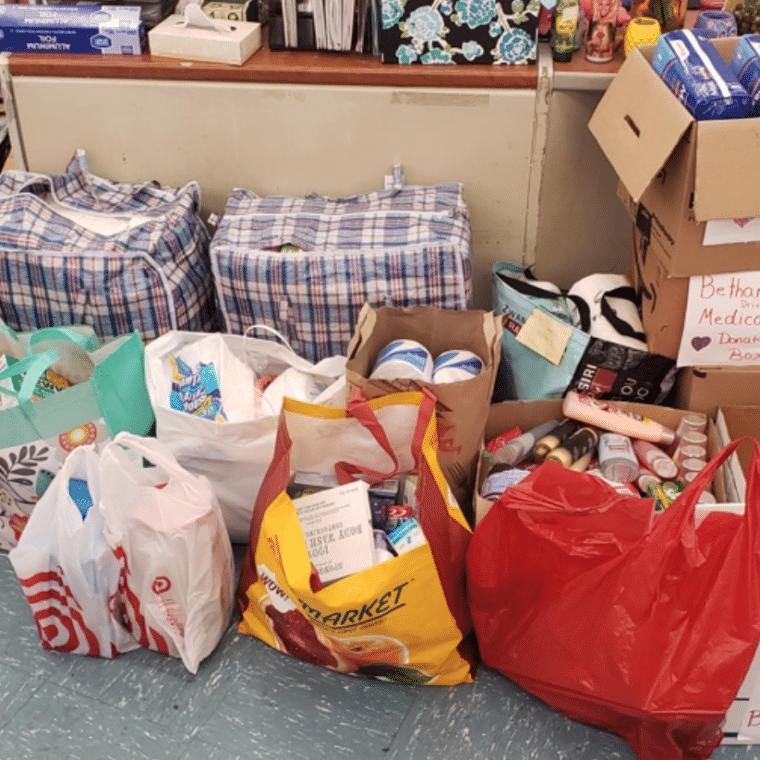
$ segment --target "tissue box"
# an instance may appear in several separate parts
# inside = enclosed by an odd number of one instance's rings
[[[158,56],[241,65],[261,46],[261,25],[256,22],[227,22],[230,31],[196,26],[185,26],[184,16],[175,14],[168,17],[148,33],[151,54]]]
[[[11,52],[76,53],[111,55],[141,55],[145,41],[145,27],[140,18],[140,6],[91,5],[87,6],[49,6],[18,4],[0,4],[0,51]]]

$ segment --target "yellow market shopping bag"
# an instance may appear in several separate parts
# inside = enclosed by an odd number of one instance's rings
[[[436,458],[435,399],[428,391],[391,394],[367,402],[357,393],[345,409],[320,406],[284,399],[273,459],[260,489],[252,519],[248,551],[242,567],[237,596],[243,618],[238,629],[296,657],[341,672],[412,685],[448,685],[472,680],[475,668],[471,620],[464,595],[464,562],[471,531],[448,486]],[[301,520],[287,489],[297,472],[334,476],[339,483],[351,483],[357,476],[374,485],[404,474],[416,475],[416,518],[425,540],[404,552],[327,584],[323,583],[314,563],[314,544],[333,541],[352,528],[336,519],[310,538],[312,553],[310,557]]]

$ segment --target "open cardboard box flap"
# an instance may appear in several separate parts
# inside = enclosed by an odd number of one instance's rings
[[[694,120],[682,106],[652,68],[650,62],[655,46],[648,46],[643,48],[635,48],[623,63],[591,117],[588,127],[634,200],[638,202],[651,182],[662,168],[673,150]]]
[[[731,119],[696,122],[650,66],[656,46],[644,46],[633,50],[621,67],[591,118],[589,128],[633,199],[638,202],[689,127],[694,124],[696,140],[694,214],[697,221],[760,216],[760,173],[757,168],[760,157],[760,118]],[[730,61],[738,38],[711,40],[725,61]]]
[[[731,440],[747,437],[760,440],[760,406],[742,405],[735,406],[721,405],[720,410],[723,416]],[[737,450],[737,455],[745,481],[748,476],[753,449],[749,443],[743,443]]]
[[[760,215],[760,173],[757,168],[760,157],[760,118],[735,119],[699,122],[697,133],[697,149],[694,206],[695,217],[699,222],[713,219],[753,218]]]

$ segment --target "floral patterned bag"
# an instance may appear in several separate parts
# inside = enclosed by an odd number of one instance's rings
[[[520,64],[535,63],[537,54],[537,31],[540,0],[382,0],[381,56],[384,63],[461,64]]]
[[[84,337],[71,330],[50,328],[38,332],[47,339],[43,342],[30,340],[28,355],[20,359],[7,354],[4,361],[6,365],[0,374],[0,550],[8,550],[15,547],[32,510],[62,466],[69,452],[78,446],[106,442],[122,429],[142,435],[149,433],[155,421],[144,379],[144,348],[140,334],[136,332],[109,342],[93,350]]]

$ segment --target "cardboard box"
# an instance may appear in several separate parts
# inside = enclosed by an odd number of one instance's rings
[[[145,27],[140,18],[141,8],[137,6],[92,5],[88,6],[52,6],[17,4],[0,4],[0,51],[15,52],[74,53],[108,55],[140,55],[143,51],[145,40]]]
[[[258,22],[216,20],[209,17],[194,3],[186,6],[184,15],[171,14],[148,33],[151,54],[156,56],[241,65],[262,45],[261,26]]]
[[[739,438],[748,437],[760,440],[760,408],[757,404],[731,405],[721,405],[716,415],[716,424],[723,435],[720,441],[722,445]],[[748,442],[741,445],[728,462],[730,473],[738,499],[744,501],[746,497],[746,487],[753,448]]]
[[[589,123],[589,128],[618,175],[629,198],[623,201],[635,218],[640,203],[652,218],[654,231],[659,247],[655,249],[669,275],[680,276],[755,270],[760,259],[760,243],[737,243],[708,246],[702,244],[706,220],[760,217],[760,174],[756,169],[760,156],[760,120],[753,118],[696,122],[650,66],[655,46],[634,48],[626,59],[601,100]],[[723,58],[729,62],[738,38],[712,40]]]
[[[537,58],[537,36],[539,4],[519,2],[515,0],[497,0],[490,4],[431,4],[430,0],[382,0],[382,25],[380,31],[381,56],[384,63],[405,64],[516,64],[536,63]]]
[[[727,367],[690,367],[679,370],[676,382],[675,405],[679,408],[702,412],[713,418],[720,407],[760,404],[760,368],[754,367],[737,368]]]
[[[641,213],[632,227],[630,256],[631,262],[630,278],[640,300],[640,313],[650,351],[661,354],[672,359],[677,359],[684,325],[689,283],[689,277],[676,277],[670,274],[663,260],[658,243],[650,238],[652,222],[651,217]]]
[[[741,687],[727,715],[724,744],[760,744],[760,650],[758,650]],[[760,407],[751,405],[732,406],[728,405],[720,408],[716,415],[716,429],[718,433],[718,443],[721,448],[731,440],[747,436],[760,440]],[[746,442],[729,459],[724,467],[726,484],[735,494],[735,498],[743,502],[745,498],[747,474],[753,448]],[[740,511],[743,504],[736,504]]]
[[[518,427],[524,432],[542,423],[552,419],[562,420],[562,399],[547,399],[527,401],[507,401],[491,405],[485,430],[484,440],[487,441],[499,434],[514,427]],[[624,409],[654,420],[675,430],[686,410],[654,405],[616,401],[614,403]],[[480,487],[487,474],[482,466],[482,458],[479,462],[477,488],[473,500],[476,526],[495,503],[480,497]]]
[[[439,449],[438,459],[444,474],[460,506],[468,519],[472,519],[471,501],[475,484],[477,464],[490,407],[496,375],[501,356],[502,320],[492,312],[473,310],[446,310],[433,307],[382,307],[375,309],[365,304],[360,313],[347,353],[346,374],[349,398],[355,389],[369,399],[397,392],[428,387],[437,398],[436,411]],[[434,357],[448,349],[464,349],[477,354],[485,366],[478,376],[460,382],[435,384],[414,380],[388,380],[368,379],[376,358],[381,349],[394,339],[410,339],[421,343]]]

